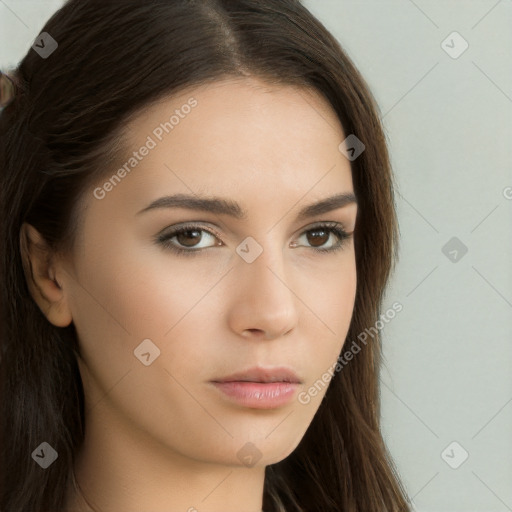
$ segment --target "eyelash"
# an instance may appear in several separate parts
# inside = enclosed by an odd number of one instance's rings
[[[214,246],[198,249],[183,249],[171,243],[171,239],[180,234],[192,231],[204,231],[219,239],[219,235],[210,229],[207,229],[203,226],[195,224],[187,224],[170,232],[156,236],[156,242],[169,249],[173,252],[179,255],[190,256],[194,256],[208,249],[214,248]],[[324,230],[330,233],[334,233],[339,239],[338,243],[333,247],[328,249],[320,249],[313,247],[311,248],[318,253],[331,254],[341,250],[345,247],[345,241],[351,237],[353,233],[349,234],[341,228],[341,224],[337,222],[326,222],[314,226],[303,232],[301,235],[314,231]]]

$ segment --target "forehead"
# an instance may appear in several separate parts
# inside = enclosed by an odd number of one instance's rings
[[[263,206],[296,202],[307,195],[305,202],[337,193],[352,191],[351,165],[338,149],[345,136],[340,121],[328,102],[317,91],[291,86],[270,84],[254,79],[238,80],[228,80],[190,88],[176,95],[170,96],[148,107],[128,124],[123,137],[127,151],[124,161],[111,171],[113,175],[124,164],[123,180],[116,179],[102,203],[102,207],[117,205],[115,209],[139,210],[163,194],[180,193],[232,197],[249,210]],[[108,174],[100,184],[110,181]]]
[[[179,169],[186,169],[187,173],[201,172],[203,179],[210,175],[215,175],[219,179],[244,175],[249,172],[264,172],[267,177],[287,174],[293,169],[299,174],[307,167],[330,162],[325,171],[336,162],[343,163],[338,146],[344,138],[343,129],[335,113],[325,99],[316,91],[284,85],[271,85],[255,79],[221,81],[191,89],[161,101],[146,110],[128,126],[126,141],[131,148],[136,149],[151,136],[156,146],[145,159],[147,164],[156,163],[156,168],[166,163]]]

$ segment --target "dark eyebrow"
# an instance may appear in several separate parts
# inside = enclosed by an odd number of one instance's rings
[[[157,199],[136,214],[137,215],[151,210],[163,208],[182,208],[199,211],[209,212],[215,214],[221,214],[230,216],[240,220],[247,220],[247,211],[243,210],[238,203],[228,199],[213,197],[200,197],[192,195],[182,194],[177,194],[170,196],[164,196]],[[303,220],[310,217],[326,213],[353,203],[357,204],[357,200],[354,194],[348,192],[335,195],[306,206],[301,209],[297,216],[297,220]]]

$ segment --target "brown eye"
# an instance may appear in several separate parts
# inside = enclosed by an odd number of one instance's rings
[[[217,235],[204,227],[197,225],[187,225],[173,229],[169,232],[160,234],[156,240],[165,247],[179,254],[195,255],[199,253],[204,249],[208,249],[216,245],[222,245]],[[202,243],[204,244],[203,240],[208,238],[217,239],[215,243],[205,246],[195,247]]]
[[[322,246],[327,243],[330,237],[330,232],[324,229],[320,228],[316,228],[308,231],[308,241],[313,247]]]
[[[313,227],[303,233],[306,237],[306,243],[310,245],[315,251],[325,253],[332,253],[341,249],[345,246],[345,240],[351,237],[353,235],[348,233],[341,227],[340,223],[334,222],[330,223],[324,223]],[[338,239],[331,246],[323,247],[330,242],[331,235],[334,235],[334,239]],[[298,246],[295,242],[293,246]]]
[[[179,244],[189,247],[192,247],[199,242],[202,237],[201,232],[203,230],[191,229],[186,229],[188,230],[183,230],[179,232],[175,236]]]
[[[157,242],[167,248],[180,255],[191,256],[195,256],[203,252],[204,250],[223,245],[219,235],[200,225],[186,225],[174,229],[167,233],[163,233],[155,238]],[[318,253],[333,253],[344,248],[346,239],[350,238],[352,235],[345,232],[340,223],[336,222],[319,224],[303,232],[301,235],[306,237],[306,245],[293,242],[291,246],[294,247],[303,246],[312,248]],[[214,244],[201,247],[196,247],[208,236],[217,240]],[[331,235],[335,235],[330,247],[324,247],[331,239]]]

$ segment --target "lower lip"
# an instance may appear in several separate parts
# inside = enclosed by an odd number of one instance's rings
[[[273,409],[284,405],[288,403],[292,400],[298,385],[297,383],[279,382],[268,383],[254,382],[231,381],[233,382],[213,382],[216,388],[223,392],[229,398],[246,407],[261,409]]]

